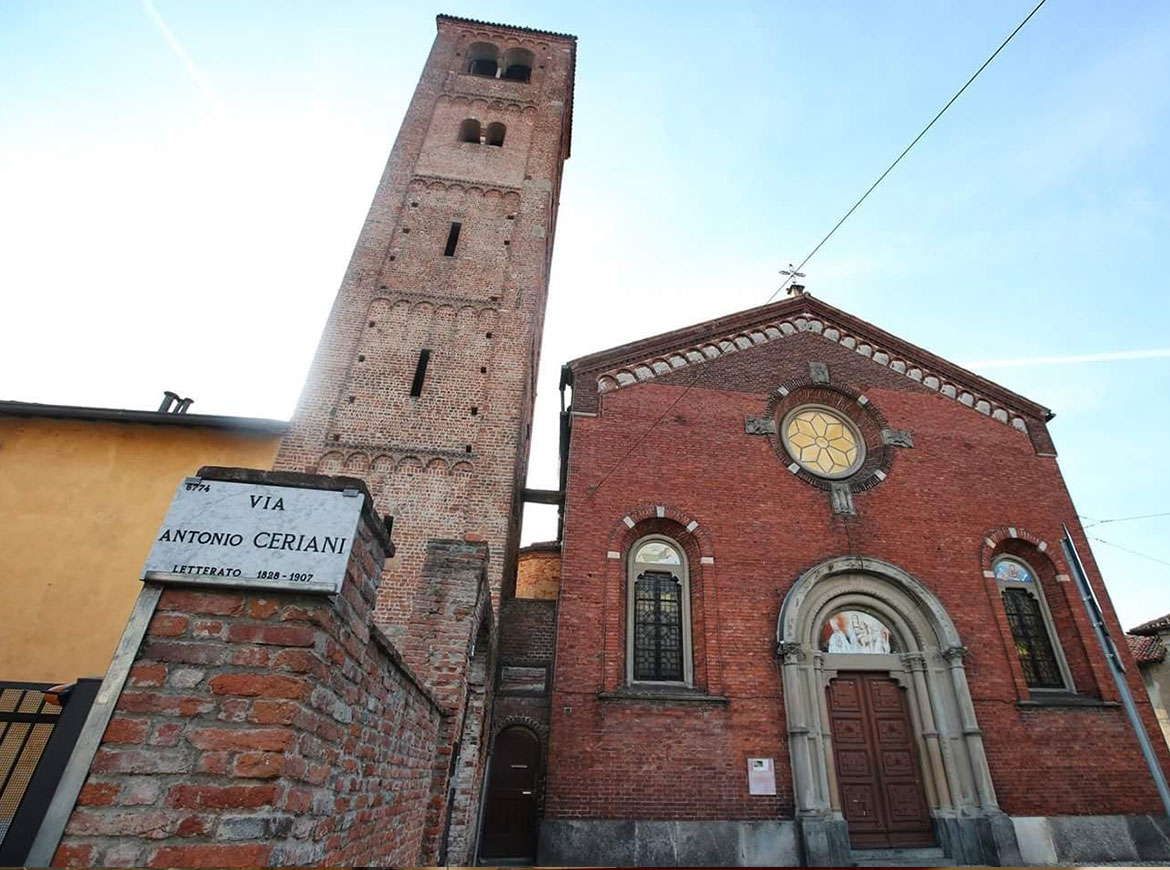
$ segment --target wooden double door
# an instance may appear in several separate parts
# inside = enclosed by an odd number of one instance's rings
[[[843,809],[852,846],[862,848],[889,848],[933,845],[935,841],[904,690],[885,673],[860,672],[849,673],[841,672],[827,687],[836,772]]]

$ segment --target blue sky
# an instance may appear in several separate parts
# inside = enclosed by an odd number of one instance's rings
[[[574,356],[765,302],[778,281],[776,270],[801,258],[1029,9],[1031,2],[486,3],[348,2],[8,2],[0,4],[0,119],[0,398],[150,409],[166,387],[196,397],[195,411],[285,418],[291,413],[327,311],[433,36],[436,11],[575,33],[580,39],[572,158],[566,167],[543,360],[530,484],[556,485],[556,369]],[[1170,5],[1052,0],[807,268],[810,292],[1052,407],[1061,465],[1080,511],[1096,519],[1157,513],[1167,508],[1170,359],[1166,294],[1170,230]],[[1170,611],[1170,516],[1098,527],[1095,551],[1125,626]],[[524,539],[549,538],[554,518],[533,508]],[[1073,362],[1066,357],[1150,351],[1141,358]]]

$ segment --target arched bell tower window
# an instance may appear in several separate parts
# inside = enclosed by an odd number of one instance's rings
[[[684,552],[677,542],[661,536],[652,536],[638,540],[630,550],[627,607],[627,679],[632,683],[692,684],[689,576]]]
[[[458,137],[459,142],[480,144],[481,140],[481,124],[477,119],[469,118],[462,121],[459,128]]]
[[[498,62],[498,48],[493,44],[482,42],[478,42],[471,45],[467,50],[468,61],[467,72],[473,75],[493,78],[497,77],[499,67]]]
[[[1017,654],[1029,689],[1038,690],[1073,691],[1074,687],[1054,630],[1041,585],[1035,572],[1024,561],[1011,557],[1004,556],[995,560],[992,567],[1002,598]]]
[[[506,128],[504,124],[499,122],[493,122],[487,126],[485,134],[485,141],[487,145],[501,147],[504,143],[506,132]]]
[[[502,79],[525,82],[530,80],[534,56],[532,52],[525,49],[516,48],[508,51],[504,56]]]

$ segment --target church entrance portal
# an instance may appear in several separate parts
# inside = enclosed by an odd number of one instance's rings
[[[904,691],[887,674],[856,672],[839,674],[827,687],[833,751],[843,811],[852,845],[856,848],[906,847],[932,845],[935,840],[920,773]]]
[[[932,833],[947,856],[959,863],[997,864],[1016,854],[1013,822],[999,809],[964,668],[966,650],[943,604],[928,587],[895,565],[870,557],[838,556],[807,570],[786,594],[777,628],[777,651],[782,663],[784,711],[787,720],[798,840],[806,864],[847,865],[851,848],[916,844]]]
[[[531,859],[535,857],[537,821],[537,786],[540,764],[540,744],[538,738],[526,728],[513,725],[497,735],[490,768],[480,853],[480,859]]]

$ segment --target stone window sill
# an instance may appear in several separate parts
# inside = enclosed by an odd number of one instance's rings
[[[1032,693],[1031,697],[1027,700],[1017,702],[1017,706],[1025,709],[1044,708],[1067,708],[1071,707],[1086,708],[1115,708],[1121,706],[1118,702],[1101,700],[1101,699],[1079,694],[1057,692],[1055,693]]]
[[[602,701],[635,702],[659,702],[671,704],[685,704],[689,703],[723,705],[729,704],[729,700],[726,696],[709,694],[699,689],[680,687],[667,687],[661,688],[646,686],[627,686],[612,692],[597,692],[597,698]]]

